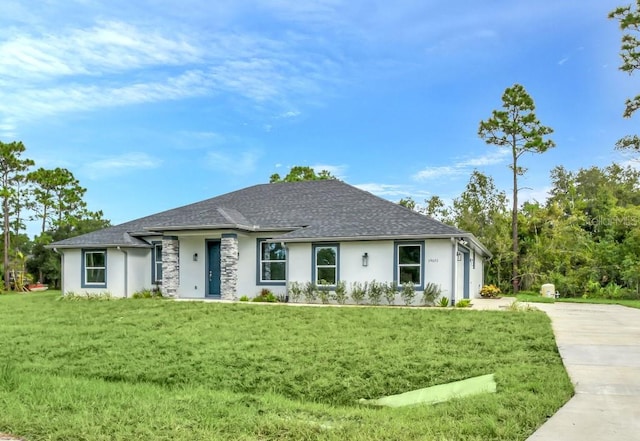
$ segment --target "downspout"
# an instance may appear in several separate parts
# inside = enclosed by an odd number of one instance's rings
[[[281,246],[285,249],[285,257],[286,255],[285,264],[285,293],[287,304],[289,301],[289,250],[285,243],[281,242]]]
[[[457,259],[458,243],[455,237],[451,237],[452,249],[452,284],[450,304],[451,306],[455,306],[456,293],[457,289]]]
[[[52,248],[55,253],[60,255],[61,261],[60,281],[60,285],[62,294],[63,296],[65,292],[64,287],[64,254],[65,253],[59,252],[57,248]]]
[[[124,254],[124,298],[128,298],[128,252],[124,249],[123,249],[119,246],[116,248]]]

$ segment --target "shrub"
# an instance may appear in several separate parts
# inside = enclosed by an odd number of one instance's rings
[[[362,283],[360,282],[353,282],[351,286],[351,297],[354,301],[358,305],[362,303],[362,302],[366,297],[368,286],[367,282]]]
[[[466,308],[471,306],[471,300],[469,299],[462,299],[455,303],[455,307],[460,308]]]
[[[278,294],[277,296],[276,294],[277,301],[281,303],[286,303],[288,302],[288,298],[286,294]]]
[[[247,302],[249,301],[249,297],[245,295],[244,295],[239,298],[239,301],[243,302]]]
[[[290,296],[290,300],[293,302],[298,302],[302,296],[302,293],[304,288],[302,284],[298,282],[294,281],[295,282],[289,282],[289,289],[288,289]]]
[[[318,292],[318,296],[323,304],[328,304],[332,298],[332,294],[330,290],[330,286],[327,281],[323,279],[324,280],[320,280],[320,282],[318,286],[317,287]]]
[[[379,305],[381,301],[382,297],[384,293],[384,285],[374,280],[369,285],[368,295],[371,305]]]
[[[437,306],[440,307],[448,307],[449,303],[449,299],[446,297],[441,297],[437,303]]]
[[[107,291],[96,293],[85,292],[83,293],[76,293],[72,291],[68,291],[63,295],[58,298],[58,300],[73,301],[86,301],[84,300],[93,301],[106,301],[113,300],[114,298],[111,293]]]
[[[487,285],[484,285],[480,291],[480,295],[483,297],[488,298],[493,298],[498,297],[501,292],[500,288],[495,285],[491,284]]]
[[[307,303],[311,303],[316,300],[317,290],[317,286],[312,282],[307,282],[304,288],[304,292],[305,302]]]
[[[433,306],[436,299],[440,296],[441,292],[440,286],[432,282],[430,282],[425,285],[422,298],[422,303],[427,306]]]
[[[395,304],[395,300],[397,292],[396,288],[395,283],[391,282],[388,282],[383,284],[383,295],[389,306],[390,305]]]
[[[604,298],[617,300],[623,298],[623,290],[621,286],[615,283],[610,283],[602,289],[602,293]]]
[[[334,298],[340,304],[345,304],[348,298],[347,286],[346,282],[341,280],[336,283]]]
[[[160,291],[156,289],[144,289],[140,291],[138,291],[133,293],[131,297],[135,299],[143,299],[158,298],[162,298],[162,295]]]
[[[250,301],[255,302],[259,302],[276,303],[279,301],[278,300],[275,296],[270,290],[266,289],[262,289],[259,295],[255,297]]]
[[[408,306],[412,304],[414,300],[416,295],[415,286],[412,282],[406,282],[402,284],[401,296],[406,306]]]

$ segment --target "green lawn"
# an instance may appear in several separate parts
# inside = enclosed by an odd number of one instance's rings
[[[524,440],[572,395],[572,388],[562,365],[546,314],[540,312],[466,311],[440,309],[291,307],[283,305],[229,304],[152,300],[60,301],[55,293],[0,295],[0,432],[14,433],[30,440],[415,440]],[[499,392],[434,405],[395,409],[359,406],[358,398],[373,398],[494,372]]]
[[[616,304],[636,308],[640,308],[640,300],[618,299],[594,298],[586,298],[578,297],[574,298],[570,297],[554,299],[542,297],[536,293],[526,292],[517,294],[517,299],[522,302],[547,303],[561,302],[566,303],[581,303],[604,304]]]

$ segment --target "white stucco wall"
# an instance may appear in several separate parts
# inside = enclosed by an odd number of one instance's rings
[[[130,296],[134,293],[145,289],[149,289],[153,288],[151,271],[151,249],[127,249],[128,257],[128,296]]]
[[[66,249],[61,251],[64,255],[64,285],[62,289],[64,293],[86,294],[84,293],[95,294],[109,293],[115,297],[124,297],[133,293],[133,288],[141,285],[145,275],[138,272],[144,272],[144,268],[140,264],[147,260],[144,256],[148,250],[129,250],[129,271],[127,271],[127,278],[125,278],[125,254],[116,248],[107,248],[107,282],[105,287],[82,287],[82,250],[72,250]],[[130,268],[136,268],[135,272]]]
[[[60,249],[64,256],[63,292],[92,293],[110,292],[113,296],[131,296],[134,292],[153,287],[152,280],[152,249],[127,249],[128,267],[126,285],[125,280],[125,253],[115,248],[109,248],[107,252],[107,288],[85,288],[81,287],[82,250]],[[364,241],[342,242],[339,246],[339,278],[348,283],[369,281],[392,282],[396,268],[394,264],[395,244],[392,240],[379,241]],[[180,283],[177,295],[182,298],[204,298],[207,290],[206,240],[219,240],[223,231],[216,233],[202,231],[178,235],[180,246]],[[455,292],[456,301],[463,298],[463,261],[458,262],[455,256],[455,246],[450,239],[429,239],[419,243],[424,243],[424,282],[438,284],[444,297],[451,299]],[[267,288],[276,294],[286,294],[286,285],[260,285],[256,279],[258,255],[257,239],[276,236],[277,232],[270,235],[245,233],[238,233],[238,247],[239,251],[237,297],[245,295],[251,297],[257,296],[262,288]],[[288,280],[306,283],[312,280],[312,243],[288,243],[287,247],[288,253]],[[471,250],[469,288],[471,298],[479,297],[479,291],[483,282],[483,260],[480,253],[476,252],[475,269],[473,265],[473,250]],[[362,257],[365,252],[368,256],[368,266],[362,266]],[[148,241],[157,240],[161,238],[148,237]],[[421,293],[417,293],[416,300],[421,299]],[[197,252],[198,258],[193,260]]]
[[[355,282],[362,282],[376,280],[380,282],[393,281],[393,258],[394,256],[393,241],[359,241],[357,242],[343,242],[340,246],[340,279],[348,283]],[[366,267],[362,265],[362,257],[364,253],[368,253],[368,264]]]
[[[212,239],[219,240],[220,236],[210,238],[204,235],[200,236],[178,236],[180,247],[179,257],[180,267],[180,283],[178,289],[178,297],[185,298],[204,298],[205,294],[207,278],[206,266],[206,239]],[[194,260],[194,256],[197,252],[197,260]]]
[[[312,246],[308,243],[287,243],[288,261],[288,281],[304,283],[311,281],[312,275]]]
[[[75,249],[65,249],[63,250],[59,250],[63,256],[63,272],[62,281],[63,285],[61,287],[63,293],[72,292],[77,293],[81,292],[81,268],[82,263],[81,261],[82,257],[81,250]]]
[[[440,287],[441,291],[441,297],[445,297],[451,299],[452,293],[452,285],[453,275],[452,277],[453,263],[452,257],[453,247],[452,242],[448,239],[430,239],[425,241],[425,283],[434,283]]]

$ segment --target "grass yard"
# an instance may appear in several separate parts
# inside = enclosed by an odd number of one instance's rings
[[[0,295],[0,432],[14,433],[28,440],[172,440],[524,440],[572,395],[572,388],[559,357],[548,318],[541,312],[476,311],[445,309],[287,307],[282,305],[228,304],[153,300],[61,301],[56,293]],[[499,391],[435,405],[393,409],[366,407],[357,403],[359,398],[374,398],[495,372]]]
[[[587,298],[577,297],[576,298],[568,297],[555,299],[542,297],[536,293],[526,292],[517,294],[517,299],[522,302],[545,303],[563,302],[566,303],[581,303],[604,304],[616,304],[636,308],[640,308],[640,300],[620,299],[615,299],[597,298],[591,297]]]

